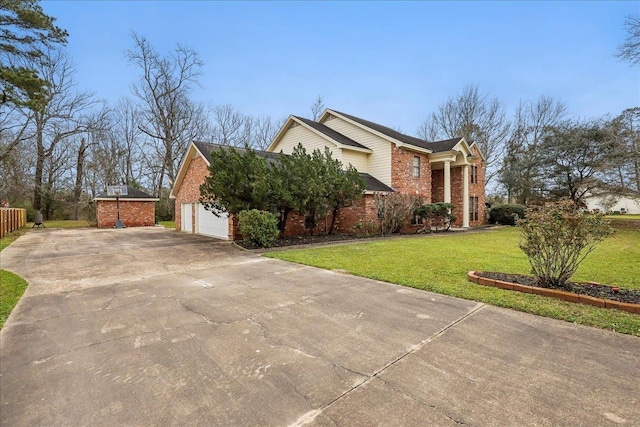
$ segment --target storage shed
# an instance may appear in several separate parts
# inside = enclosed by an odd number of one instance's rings
[[[127,195],[120,195],[117,201],[115,196],[104,194],[97,196],[94,200],[96,204],[97,227],[101,228],[112,228],[116,226],[116,221],[118,217],[118,210],[121,221],[127,227],[151,226],[155,225],[155,204],[159,199],[141,190],[127,186]]]

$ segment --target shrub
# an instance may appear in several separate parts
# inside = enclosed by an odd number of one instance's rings
[[[519,246],[527,255],[533,274],[537,277],[539,285],[549,287],[563,286],[575,272],[579,265],[594,248],[596,243],[603,240],[613,232],[602,214],[591,214],[579,208],[571,201],[561,201],[527,209],[526,218],[517,220],[517,224],[521,229],[521,241]]]
[[[352,228],[352,233],[357,236],[366,236],[368,237],[378,235],[380,234],[380,226],[376,222],[369,219],[362,220],[358,220]]]
[[[277,225],[278,220],[275,215],[269,212],[254,209],[250,210],[239,211],[238,218],[239,227],[245,242],[250,242],[260,247],[271,247],[277,238],[279,233]]]
[[[493,224],[497,223],[503,225],[515,225],[517,219],[521,219],[525,217],[525,206],[517,204],[502,204],[498,205],[494,205],[490,210],[489,217],[489,222]]]
[[[456,219],[452,212],[454,208],[452,204],[450,203],[437,202],[437,203],[426,204],[421,206],[416,210],[416,214],[427,220],[427,221],[423,230],[426,230],[433,226],[437,232],[440,226],[447,231],[450,227],[452,222]]]
[[[398,232],[406,221],[415,213],[416,207],[422,204],[422,200],[417,197],[399,193],[393,193],[385,194],[375,193],[374,196],[376,202],[378,218],[380,222],[380,230],[382,235],[390,234]]]

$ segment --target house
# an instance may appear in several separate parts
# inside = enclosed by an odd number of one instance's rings
[[[152,196],[141,190],[127,186],[127,194],[118,197],[105,194],[101,194],[94,198],[96,206],[97,227],[103,228],[115,227],[118,215],[126,227],[151,226],[155,225],[155,204],[159,199]]]
[[[634,199],[627,197],[611,195],[607,194],[596,196],[590,196],[584,199],[587,207],[590,211],[598,211],[606,213],[611,213],[615,212],[625,214],[640,214],[640,199]]]
[[[289,155],[300,142],[310,152],[327,147],[331,150],[333,158],[340,160],[344,165],[351,164],[359,171],[365,183],[365,196],[354,206],[340,210],[336,219],[337,231],[349,231],[358,220],[376,219],[377,211],[373,194],[395,191],[422,197],[425,203],[448,202],[454,204],[455,226],[464,227],[478,226],[484,222],[485,191],[484,184],[485,161],[482,154],[476,144],[461,138],[430,142],[398,132],[388,127],[331,109],[326,109],[316,122],[298,116],[290,116],[265,152],[258,153],[267,157],[282,152]],[[209,154],[215,145],[195,142],[190,145],[179,170],[171,195],[176,201],[176,228],[188,232],[230,239],[237,235],[237,222],[225,215],[218,217],[207,211],[199,202],[199,187],[207,175],[210,162]],[[293,235],[305,233],[304,218],[295,215],[288,219],[285,234]],[[316,230],[321,233],[330,222],[330,217]]]

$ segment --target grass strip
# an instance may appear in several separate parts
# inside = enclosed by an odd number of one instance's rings
[[[0,269],[0,330],[3,326],[11,312],[22,296],[27,286],[27,282],[20,277],[8,271]]]

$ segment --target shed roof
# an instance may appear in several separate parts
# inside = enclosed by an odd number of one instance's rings
[[[149,201],[158,201],[159,199],[137,188],[133,187],[127,185],[127,195],[122,195],[118,196],[118,199],[123,200],[132,199],[139,200],[146,199]],[[95,197],[95,200],[115,200],[117,196],[107,195],[106,192]]]

